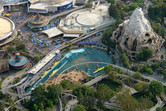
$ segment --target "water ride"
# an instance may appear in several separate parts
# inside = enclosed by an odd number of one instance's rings
[[[47,74],[49,71],[50,70],[46,71],[45,72],[41,77],[42,78],[44,78]]]
[[[49,76],[50,77],[51,77],[59,70],[57,69],[53,71]]]
[[[102,68],[99,68],[95,71],[92,73],[94,74],[102,70],[103,68],[104,70],[104,67],[100,67]]]

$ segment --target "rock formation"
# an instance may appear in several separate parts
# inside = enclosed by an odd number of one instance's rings
[[[144,16],[144,14],[141,8],[136,8],[132,15],[131,15],[130,19],[126,20],[121,24],[119,26],[113,33],[112,38],[113,39],[118,42],[121,48],[126,51],[131,59],[135,59],[137,53],[139,53],[144,48],[152,49],[154,51],[154,55],[159,55],[160,53],[160,49],[164,41],[161,36],[157,35],[152,28],[149,22]]]

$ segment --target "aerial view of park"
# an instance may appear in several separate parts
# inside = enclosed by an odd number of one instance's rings
[[[0,0],[0,111],[166,111],[166,0]]]

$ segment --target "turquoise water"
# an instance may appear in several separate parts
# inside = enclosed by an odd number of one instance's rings
[[[74,65],[79,64],[86,62],[101,62],[112,63],[112,56],[108,54],[104,51],[99,49],[93,48],[94,49],[90,48],[83,48],[79,49],[75,49],[68,52],[61,57],[62,60],[54,67],[51,69],[45,77],[41,79],[36,82],[35,86],[38,86],[40,83],[44,83],[49,77],[49,75],[51,75],[54,70],[59,69],[56,73],[56,74],[60,74],[62,72],[66,69]],[[102,67],[106,65],[104,64],[97,64],[92,63],[88,64],[85,64],[74,67],[68,70],[70,70],[70,71],[74,69],[83,70],[86,72],[91,76],[97,76],[99,75],[104,71],[102,70],[97,73],[93,74],[93,72],[97,70],[97,69]],[[67,62],[60,70],[59,68],[67,61]],[[34,85],[31,87],[32,89],[34,86]]]

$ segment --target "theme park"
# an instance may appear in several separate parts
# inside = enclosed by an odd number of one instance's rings
[[[0,111],[147,111],[166,111],[166,34],[166,1],[162,0],[85,0],[1,0],[0,3]]]

